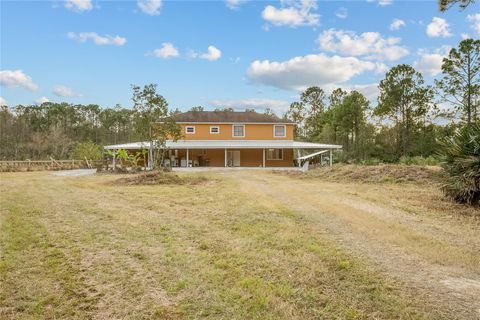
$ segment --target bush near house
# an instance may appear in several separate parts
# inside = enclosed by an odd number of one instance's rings
[[[447,174],[442,188],[446,195],[458,202],[476,205],[480,205],[480,123],[464,127],[460,130],[452,137],[444,141],[443,148],[444,159],[442,166]]]
[[[74,158],[77,159],[82,159],[97,160],[102,158],[102,147],[98,145],[91,141],[85,141],[87,142],[78,143],[75,148],[74,151]]]

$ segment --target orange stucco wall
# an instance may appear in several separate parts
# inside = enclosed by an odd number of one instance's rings
[[[207,162],[212,167],[224,167],[225,163],[225,149],[215,149],[197,150],[189,150],[189,160],[198,160],[201,166],[205,166]],[[231,151],[236,150],[240,150],[240,167],[261,167],[263,162],[263,149],[226,149]],[[266,160],[266,167],[290,167],[294,165],[293,160],[294,154],[292,149],[283,149],[283,160]],[[186,150],[178,150],[178,159],[186,158]]]
[[[199,124],[197,123],[187,124],[179,124],[182,128],[183,139],[188,140],[261,140],[293,140],[293,133],[294,131],[293,124],[286,124],[286,137],[281,138],[277,137],[274,137],[274,124],[245,124],[245,137],[233,137],[233,131],[232,133],[233,124]],[[195,134],[187,134],[185,130],[185,126],[195,126]],[[210,126],[216,126],[220,127],[220,132],[217,134],[210,134]]]

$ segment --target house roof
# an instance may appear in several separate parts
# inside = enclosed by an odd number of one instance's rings
[[[255,149],[272,148],[295,149],[341,149],[342,145],[337,145],[313,143],[287,140],[179,140],[177,141],[167,141],[166,144],[167,148],[172,149]],[[139,142],[105,146],[104,149],[149,149],[151,143],[147,142]]]
[[[245,112],[223,111],[190,111],[174,115],[175,121],[179,123],[293,123],[292,121],[278,118],[277,116],[253,112]]]

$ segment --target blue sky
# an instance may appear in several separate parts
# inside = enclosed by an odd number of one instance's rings
[[[428,82],[438,73],[442,58],[450,48],[466,37],[480,38],[480,4],[474,4],[462,12],[455,7],[445,13],[438,12],[436,1],[367,0],[363,1],[315,1],[311,0],[272,2],[236,0],[220,1],[162,1],[158,0],[116,1],[71,0],[67,1],[5,1],[1,0],[0,102],[10,105],[36,103],[49,100],[84,104],[95,103],[107,108],[118,104],[131,107],[131,84],[157,83],[159,92],[166,98],[171,107],[185,110],[198,105],[210,108],[225,106],[240,109],[270,107],[282,114],[302,89],[310,85],[318,85],[329,91],[337,87],[360,90],[374,101],[377,92],[376,86],[390,67],[400,63],[410,63],[423,72]]]

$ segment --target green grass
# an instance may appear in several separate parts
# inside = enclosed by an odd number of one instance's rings
[[[240,191],[235,181],[218,177],[209,185],[118,186],[106,183],[116,178],[105,176],[74,178],[53,177],[46,173],[13,173],[2,175],[0,181],[2,196],[0,223],[0,278],[3,286],[0,292],[0,319],[64,318],[188,319],[195,318],[228,319],[339,319],[435,318],[435,311],[429,309],[401,284],[379,274],[366,263],[340,248],[331,239],[324,237],[308,219],[262,196],[253,199]]]
[[[64,317],[75,317],[79,315],[88,313],[96,300],[85,292],[88,288],[79,276],[77,265],[79,261],[78,250],[69,243],[69,239],[60,233],[55,235],[50,234],[40,221],[46,213],[40,209],[32,208],[31,203],[25,198],[18,203],[9,205],[7,213],[2,215],[1,233],[0,243],[1,247],[0,274],[3,289],[0,295],[0,305],[5,316],[15,318],[19,315],[27,315],[34,318],[45,317],[49,318]],[[68,255],[61,249],[69,245]]]

